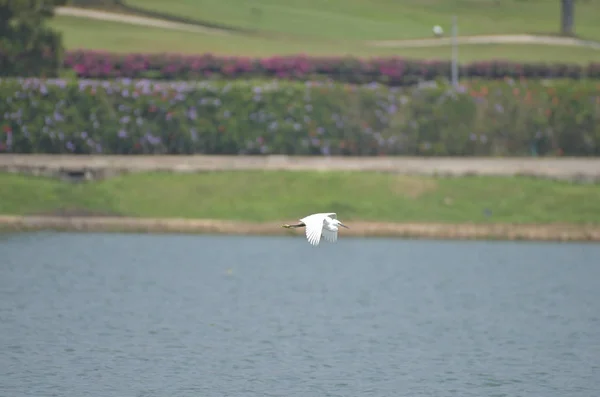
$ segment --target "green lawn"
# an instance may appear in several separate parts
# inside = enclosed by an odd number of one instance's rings
[[[65,46],[70,49],[86,48],[91,49],[101,49],[119,52],[148,52],[211,53],[227,55],[238,55],[261,56],[307,53],[314,55],[349,55],[361,56],[394,55],[416,58],[441,59],[449,59],[451,51],[449,46],[422,48],[394,49],[369,47],[363,43],[343,41],[332,42],[319,40],[247,37],[237,35],[221,36],[185,32],[131,25],[115,22],[106,22],[81,18],[56,16],[51,22],[51,26],[62,32]],[[558,47],[539,45],[494,45],[465,45],[460,47],[460,62],[467,62],[475,60],[498,58],[519,61],[566,61],[585,63],[592,61],[600,61],[600,52],[584,48]]]
[[[336,211],[344,220],[449,222],[584,223],[600,224],[600,185],[582,185],[521,177],[474,177],[452,178],[414,177],[382,173],[306,172],[276,172],[241,171],[194,174],[135,174],[87,184],[73,184],[48,179],[0,173],[0,214],[28,214],[51,213],[58,209],[84,209],[123,215],[146,217],[172,217],[259,221],[291,221],[314,212]],[[485,209],[491,210],[491,216],[485,217]]]
[[[238,27],[258,29],[262,31],[325,39],[350,39],[363,40],[415,38],[431,36],[432,26],[439,24],[449,33],[452,15],[458,15],[460,35],[529,33],[536,34],[558,34],[560,25],[560,0],[321,0],[125,0],[126,4],[189,18]],[[577,36],[600,40],[600,2],[595,0],[576,1],[575,27]]]

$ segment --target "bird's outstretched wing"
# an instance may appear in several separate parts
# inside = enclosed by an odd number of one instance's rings
[[[306,226],[305,230],[307,239],[309,243],[315,246],[319,245],[322,233],[324,221],[326,214],[320,213],[316,213],[303,218],[299,220],[304,223]]]
[[[304,221],[306,225],[306,236],[310,244],[315,246],[319,245],[321,236],[322,234],[324,221],[324,217],[313,217],[307,220],[309,221]]]
[[[337,213],[316,213],[301,219],[301,220],[306,226],[306,236],[310,244],[315,246],[319,245],[322,234],[329,242],[331,238],[337,239],[337,235],[335,232],[335,236],[331,236],[331,232],[328,231],[323,228],[325,218],[328,217],[335,219]]]
[[[328,216],[329,217],[333,219],[336,219],[337,217],[336,213],[323,213],[322,215]]]
[[[330,242],[336,242],[338,235],[338,233],[333,231],[328,230],[325,228],[323,228],[322,234],[325,239]],[[326,213],[322,215],[324,215],[333,219],[336,219],[336,213]]]
[[[323,236],[327,241],[332,242],[332,243],[337,241],[338,233],[333,231],[328,230],[325,228],[323,228],[322,233]]]

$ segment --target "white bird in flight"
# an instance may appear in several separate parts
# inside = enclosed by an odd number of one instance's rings
[[[295,228],[306,227],[306,235],[308,242],[314,246],[319,245],[321,237],[330,242],[336,242],[337,240],[339,225],[348,229],[350,228],[337,219],[336,213],[316,213],[300,219],[299,223],[291,225],[285,224],[281,227],[288,228]]]

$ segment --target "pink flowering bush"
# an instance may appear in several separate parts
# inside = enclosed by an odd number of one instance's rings
[[[471,81],[455,89],[447,85],[435,83],[398,88],[377,84],[355,85],[327,82],[296,82],[275,79],[267,81],[240,80],[234,81],[170,82],[146,80],[74,80],[8,79],[0,80],[0,153],[208,154],[375,155],[471,156],[476,155],[561,155],[600,156],[600,83],[557,81],[550,83],[522,80]]]
[[[120,54],[97,51],[77,50],[67,52],[64,61],[64,67],[72,70],[81,78],[105,79],[110,78],[146,78],[164,80],[232,79],[249,78],[273,78],[305,81],[326,79],[339,82],[358,84],[375,82],[391,86],[400,86],[411,85],[419,81],[435,79],[439,77],[450,77],[450,62],[443,61],[414,60],[396,57],[363,59],[348,57],[311,57],[300,55],[259,58],[217,56],[211,54],[193,55],[158,54]],[[526,64],[499,60],[469,63],[460,67],[460,77],[467,78],[501,79],[506,77],[517,78],[565,78],[580,79],[585,77],[600,78],[600,64],[591,64],[587,67],[576,64]]]

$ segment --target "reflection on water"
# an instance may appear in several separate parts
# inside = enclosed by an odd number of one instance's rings
[[[0,332],[3,352],[0,356],[0,396],[310,396],[505,396],[588,397],[600,395],[600,330],[599,245],[484,242],[449,242],[342,238],[338,243],[312,247],[303,238],[36,233],[0,236]]]

